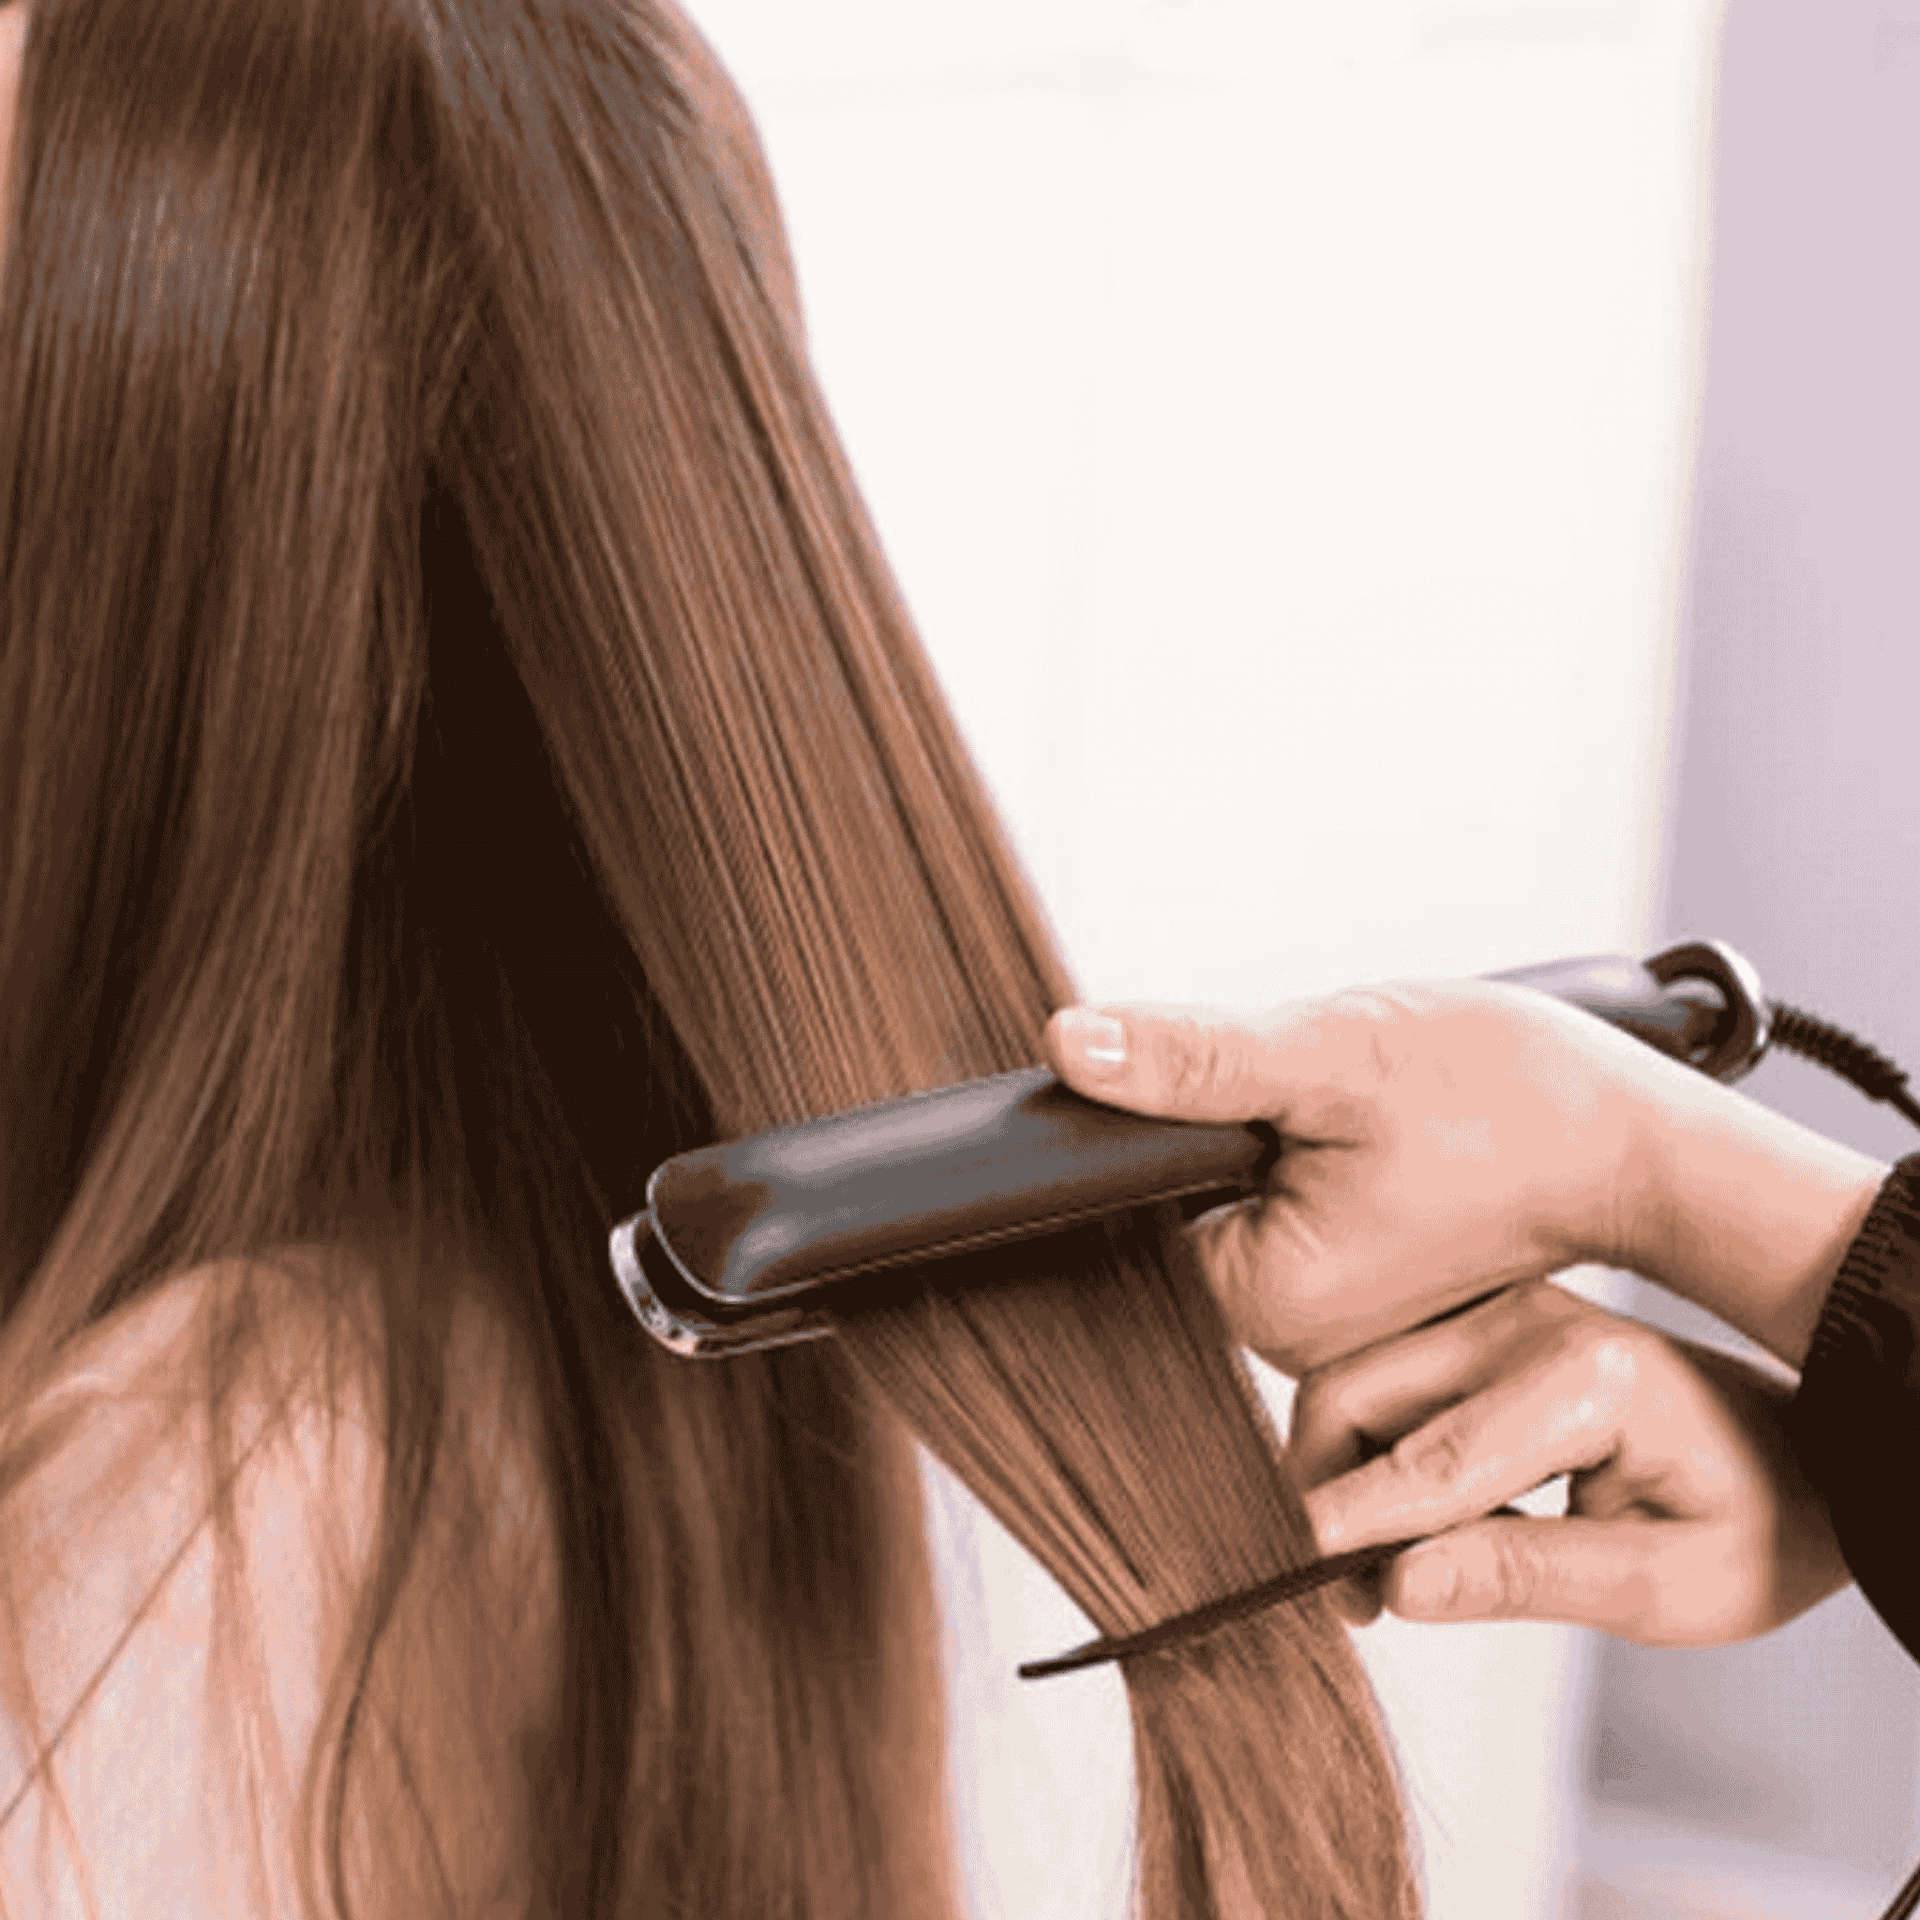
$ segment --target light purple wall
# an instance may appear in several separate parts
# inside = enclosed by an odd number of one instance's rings
[[[1720,98],[1710,331],[1662,913],[1663,938],[1698,934],[1730,940],[1753,960],[1769,993],[1858,1032],[1920,1077],[1920,0],[1729,0]],[[1663,1652],[1601,1642],[1588,1775],[1590,1800],[1689,1816],[1713,1830],[1891,1873],[1888,1896],[1920,1850],[1920,1672],[1853,1589],[1776,1635],[1711,1653]],[[1819,1068],[1776,1055],[1742,1089],[1790,1116],[1888,1160],[1920,1150],[1920,1131]],[[1889,1489],[1889,1522],[1920,1533],[1920,1488]]]

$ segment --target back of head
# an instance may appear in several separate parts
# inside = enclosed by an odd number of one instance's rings
[[[654,0],[33,0],[0,300],[0,439],[11,459],[0,558],[0,1407],[24,1406],[77,1331],[187,1267],[299,1245],[340,1250],[338,1290],[369,1286],[382,1330],[386,1503],[349,1696],[371,1668],[434,1494],[453,1304],[478,1291],[524,1355],[563,1600],[560,1701],[535,1766],[546,1798],[532,1905],[553,1913],[945,1917],[956,1899],[943,1819],[936,1624],[907,1429],[926,1438],[1107,1632],[1125,1632],[1307,1557],[1311,1533],[1216,1309],[1166,1218],[1140,1217],[1061,1240],[1015,1285],[898,1306],[810,1346],[700,1367],[651,1348],[607,1278],[605,1238],[666,1154],[767,1125],[1028,1063],[1071,982],[921,652],[810,373],[775,198],[746,111],[694,30]],[[1417,1906],[1391,1763],[1343,1628],[1318,1599],[1132,1664],[1143,1915],[1406,1916]],[[397,1797],[347,1712],[308,1776],[308,1811],[332,1825],[333,1884],[308,1894],[380,1913],[381,1866],[342,1866],[343,1811]],[[396,1814],[386,1846],[431,1846]]]

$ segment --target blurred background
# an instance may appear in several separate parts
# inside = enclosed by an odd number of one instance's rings
[[[1741,947],[1772,994],[1840,1022],[1920,1071],[1920,537],[1920,0],[686,0],[755,108],[793,236],[817,370],[920,629],[1089,998],[1262,1001],[1390,976],[1456,975],[1707,935]],[[1558,1625],[1411,1626],[1387,1618],[1357,1635],[1402,1759],[1436,1920],[1875,1920],[1920,1850],[1920,1674],[1853,1589],[1764,1640],[1708,1653],[1645,1650]],[[945,1471],[924,1460],[944,1581],[957,1805],[976,1920],[1117,1920],[1125,1908],[1131,1761],[1121,1684],[1107,1668],[1022,1688],[1016,1662],[1076,1643],[1091,1626]],[[1886,1160],[1920,1148],[1906,1122],[1813,1067],[1776,1055],[1742,1090]],[[1582,1269],[1567,1282],[1612,1307],[1745,1352],[1739,1337],[1627,1275]],[[1890,1522],[1912,1525],[1913,1489],[1889,1490]],[[1290,1383],[1262,1370],[1261,1385],[1284,1422]]]

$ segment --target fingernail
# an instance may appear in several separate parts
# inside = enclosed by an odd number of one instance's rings
[[[1126,1057],[1124,1028],[1117,1019],[1082,1008],[1072,1008],[1061,1016],[1060,1030],[1063,1043],[1068,1052],[1084,1060],[1089,1070],[1096,1075],[1115,1075],[1124,1067]]]

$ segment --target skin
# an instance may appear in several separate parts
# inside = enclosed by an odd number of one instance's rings
[[[1371,1621],[1383,1605],[1416,1620],[1527,1618],[1581,1622],[1651,1646],[1718,1646],[1769,1632],[1850,1583],[1822,1498],[1807,1482],[1783,1436],[1782,1415],[1794,1390],[1739,1361],[1597,1309],[1546,1281],[1509,1290],[1458,1318],[1398,1338],[1309,1375],[1295,1401],[1292,1439],[1316,1536],[1332,1550],[1370,1540],[1444,1533],[1444,1540],[1407,1551],[1381,1575],[1350,1586],[1337,1603],[1356,1625]],[[1492,1510],[1560,1474],[1570,1475],[1566,1518],[1538,1519]]]
[[[1270,1121],[1288,1143],[1265,1193],[1195,1221],[1189,1238],[1237,1339],[1298,1380],[1291,1450],[1322,1552],[1435,1534],[1338,1599],[1355,1622],[1387,1608],[1415,1620],[1533,1618],[1583,1623],[1653,1645],[1715,1645],[1768,1631],[1849,1582],[1828,1518],[1784,1442],[1782,1416],[1831,1281],[1891,1168],[1802,1127],[1550,996],[1506,982],[1395,983],[1290,1003],[1256,1015],[1169,1006],[1062,1010],[1044,1036],[1049,1065],[1077,1092],[1145,1115],[1190,1121]],[[1589,1306],[1547,1279],[1589,1261],[1640,1272],[1714,1312],[1779,1358],[1769,1373]],[[1501,1513],[1504,1503],[1562,1474],[1572,1475],[1566,1519]]]

